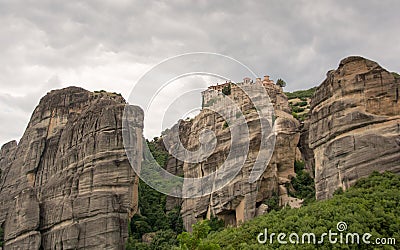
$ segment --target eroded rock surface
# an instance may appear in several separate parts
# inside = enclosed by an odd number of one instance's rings
[[[277,134],[274,153],[265,171],[259,180],[254,183],[249,183],[249,177],[260,148],[261,131],[257,112],[246,97],[241,94],[236,88],[232,88],[232,92],[229,97],[236,101],[236,106],[240,108],[245,116],[249,131],[249,150],[246,161],[243,167],[233,180],[226,186],[212,194],[197,198],[183,199],[181,212],[185,228],[191,231],[191,226],[199,220],[213,216],[223,219],[227,225],[237,225],[267,211],[266,205],[261,203],[272,196],[279,196],[281,205],[285,205],[292,201],[288,196],[285,186],[295,174],[293,165],[296,158],[300,158],[300,153],[297,147],[300,135],[298,128],[300,123],[291,116],[287,98],[280,87],[272,83],[264,85],[274,106],[275,112],[274,120]],[[185,163],[174,158],[170,158],[166,167],[170,172],[177,173],[183,170],[184,176],[188,178],[196,178],[208,175],[220,167],[226,160],[231,148],[231,137],[230,130],[222,117],[213,111],[203,109],[193,120],[181,122],[180,133],[181,142],[188,151],[195,151],[200,147],[199,136],[204,129],[209,129],[215,133],[217,140],[216,148],[206,160],[200,163]],[[227,113],[236,111],[222,100],[217,100],[216,105],[222,105]],[[205,98],[209,101],[213,98]]]
[[[309,146],[314,150],[315,166],[316,199],[325,199],[331,197],[334,191],[339,188],[345,189],[352,185],[358,179],[366,176],[375,171],[383,171],[388,170],[399,173],[400,169],[400,102],[399,98],[400,80],[393,74],[384,69],[377,63],[361,57],[348,57],[340,62],[338,69],[329,71],[325,80],[317,89],[311,103],[311,114],[309,132]]]
[[[0,182],[0,223],[4,229],[4,249],[123,249],[126,241],[129,217],[137,211],[137,179],[127,159],[122,140],[122,118],[125,102],[120,95],[104,92],[93,93],[77,87],[71,87],[52,91],[42,98],[35,110],[24,134],[19,143],[11,142],[4,145],[1,150],[0,168],[2,172]],[[138,135],[142,134],[143,112],[138,108],[134,108],[138,123],[135,129]],[[140,164],[143,149],[139,146],[135,152],[138,160],[136,164]],[[142,137],[137,135],[138,145],[142,145]]]

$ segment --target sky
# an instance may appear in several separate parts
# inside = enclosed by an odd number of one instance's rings
[[[23,134],[32,112],[42,96],[51,90],[71,86],[80,86],[91,91],[103,89],[108,91],[121,93],[127,100],[135,85],[146,72],[165,59],[181,54],[199,51],[217,53],[231,57],[245,64],[260,76],[267,74],[274,80],[281,78],[287,82],[286,91],[308,88],[321,84],[328,70],[336,68],[340,60],[351,55],[360,55],[376,61],[390,71],[400,71],[400,14],[400,1],[393,0],[327,1],[305,1],[297,0],[275,1],[177,1],[131,1],[127,0],[59,1],[48,0],[14,1],[0,0],[0,123],[0,145],[12,139],[18,140]],[[149,137],[157,134],[157,130],[153,130],[145,135]]]

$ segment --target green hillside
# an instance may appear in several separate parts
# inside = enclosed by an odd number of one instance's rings
[[[300,90],[292,92],[285,92],[286,96],[288,97],[288,101],[290,108],[291,108],[293,117],[301,121],[303,121],[308,118],[308,114],[310,110],[310,106],[311,98],[313,95],[316,89],[316,87],[315,87],[305,90]]]
[[[166,195],[159,192],[150,187],[140,179],[139,186],[139,208],[140,212],[132,217],[129,224],[129,237],[126,246],[126,250],[166,250],[178,244],[177,237],[184,229],[182,219],[180,213],[180,206],[170,211],[166,211]],[[168,153],[160,148],[157,137],[152,141],[146,141],[149,148],[155,159],[160,166],[164,166],[168,158]],[[143,161],[142,167],[145,167],[152,162]],[[147,238],[147,242],[143,242],[143,238]]]
[[[316,89],[316,87],[311,88],[306,90],[300,90],[292,92],[285,92],[285,93],[289,100],[291,99],[300,98],[298,99],[307,98],[311,98],[313,95]]]
[[[346,191],[338,190],[332,199],[325,201],[318,201],[298,209],[286,209],[271,212],[247,222],[237,228],[227,228],[219,232],[207,234],[209,230],[208,221],[195,225],[193,234],[184,233],[177,238],[181,241],[180,249],[305,249],[398,249],[400,241],[400,176],[389,173],[380,174],[376,172],[367,178],[359,180],[356,185]],[[307,237],[305,239],[305,244],[301,244],[302,233],[315,233],[317,243],[321,238],[321,234],[330,232],[339,233],[336,225],[340,222],[345,222],[348,227],[342,233],[344,243],[347,233],[359,233],[361,245],[351,244],[331,244],[326,236],[322,244],[308,244]],[[278,233],[287,233],[285,241],[289,241],[288,235],[295,232],[300,236],[300,244],[279,244],[277,238]],[[258,243],[257,237],[266,227],[268,231],[268,240],[265,244]],[[376,239],[385,237],[387,241],[392,241],[390,245],[373,245]],[[373,235],[368,239],[371,243],[364,244],[361,237],[366,233]],[[269,241],[270,233],[275,233],[272,244]],[[348,239],[352,243],[350,235]]]

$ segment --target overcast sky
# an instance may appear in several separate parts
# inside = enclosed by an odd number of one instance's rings
[[[0,145],[12,139],[19,140],[40,97],[50,90],[73,85],[92,90],[103,89],[122,93],[127,99],[133,86],[140,76],[163,59],[183,53],[198,51],[216,52],[235,58],[250,67],[257,75],[269,74],[272,79],[283,78],[288,84],[286,90],[304,89],[320,84],[327,71],[336,67],[341,59],[350,55],[361,55],[377,61],[390,71],[400,71],[400,1],[393,0],[369,1],[289,1],[191,1],[130,1],[56,1],[50,0],[36,1],[0,0],[0,55],[0,122]]]

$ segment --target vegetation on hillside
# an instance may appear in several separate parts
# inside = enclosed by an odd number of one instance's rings
[[[314,201],[315,201],[315,186],[314,179],[310,175],[305,169],[305,163],[302,161],[295,161],[294,167],[296,175],[297,176],[292,178],[290,183],[286,183],[285,187],[286,187],[289,196],[303,200],[303,206],[307,205]],[[264,204],[268,205],[268,212],[281,210],[283,208],[279,204],[279,196],[277,193],[273,193],[269,198],[263,201]]]
[[[269,206],[269,213],[246,222],[237,228],[231,227],[224,228],[224,222],[215,218],[200,221],[193,226],[193,233],[184,232],[179,206],[168,213],[165,208],[166,196],[156,191],[141,181],[139,185],[139,204],[140,212],[131,219],[129,226],[129,238],[125,249],[142,249],[146,250],[161,249],[272,249],[278,248],[286,249],[370,249],[371,245],[364,244],[361,239],[364,232],[372,235],[369,240],[374,243],[377,238],[390,238],[392,246],[388,246],[384,249],[394,249],[393,241],[400,242],[400,212],[398,208],[400,204],[400,176],[387,172],[382,174],[375,172],[370,177],[360,180],[352,187],[345,191],[338,189],[331,200],[323,201],[315,201],[315,193],[314,180],[304,168],[304,162],[296,161],[294,166],[296,175],[286,187],[290,196],[304,199],[303,207],[297,209],[279,208],[279,198],[277,194],[264,202]],[[330,230],[334,233],[339,233],[336,226],[340,222],[345,222],[348,227],[344,233],[356,233],[360,234],[360,244],[331,244],[326,236],[324,242],[318,243],[322,235]],[[164,167],[169,155],[157,143],[158,137],[151,142],[147,141],[150,150],[158,163]],[[298,244],[279,244],[277,236],[280,232],[287,235],[284,240],[289,241],[288,234],[297,233],[300,237]],[[303,243],[301,238],[304,233],[315,234],[316,245],[307,241]],[[268,241],[260,245],[256,236],[268,230]],[[272,233],[276,234],[271,242],[269,241]],[[145,243],[141,240],[146,237]],[[301,107],[301,103],[296,106]]]
[[[179,243],[185,249],[202,249],[201,240],[210,234],[220,231],[224,228],[224,222],[214,217],[199,224],[194,226],[194,232],[191,234],[184,231],[182,220],[180,213],[180,207],[176,207],[174,210],[167,212],[165,208],[166,196],[154,190],[141,180],[139,186],[139,207],[140,213],[133,216],[129,225],[129,238],[126,245],[126,249],[142,249],[146,250],[155,249],[166,249],[177,248]],[[312,200],[314,196],[314,184],[313,180],[304,170],[304,163],[300,161],[295,163],[296,177],[292,179],[290,196],[299,198]],[[165,166],[168,159],[168,153],[159,146],[158,142],[159,138],[154,138],[153,141],[147,141],[148,146],[155,159],[161,166]],[[277,211],[281,209],[279,206],[279,197],[277,194],[263,202],[269,206],[269,211]],[[142,238],[147,238],[146,242],[143,242]],[[143,167],[150,163],[144,162]],[[216,246],[214,243],[210,246]]]
[[[139,185],[139,213],[133,216],[129,224],[129,237],[126,245],[126,249],[140,249],[144,250],[163,249],[169,249],[173,246],[178,244],[177,235],[183,232],[183,224],[180,212],[180,207],[177,207],[171,211],[167,212],[165,207],[166,201],[166,195],[159,192],[153,189],[144,182],[140,180]],[[147,144],[152,154],[157,162],[160,166],[165,166],[166,162],[168,159],[168,153],[160,148],[157,142],[158,138],[154,138],[154,141],[147,141]],[[150,242],[142,242],[142,238],[145,234],[151,238]]]
[[[289,105],[292,111],[292,113],[293,117],[301,121],[303,121],[308,118],[308,114],[310,107],[310,99],[313,95],[316,89],[316,87],[314,87],[307,90],[302,90],[291,92],[285,92],[289,100]]]
[[[204,245],[201,241],[205,238],[210,234],[215,233],[221,231],[224,227],[224,222],[216,217],[213,217],[209,220],[203,220],[193,225],[193,233],[184,232],[179,235],[178,238],[180,244],[180,248],[175,247],[178,249],[218,249],[218,245],[213,243]]]
[[[384,249],[395,249],[400,241],[400,212],[399,208],[400,202],[400,176],[387,172],[382,174],[375,172],[369,177],[358,181],[355,185],[344,192],[338,192],[330,200],[314,202],[298,209],[292,209],[286,208],[279,211],[274,211],[247,222],[236,228],[231,227],[215,233],[209,233],[209,229],[200,222],[193,227],[194,231],[191,237],[195,238],[195,244],[187,244],[187,236],[179,236],[180,244],[180,249],[303,249],[372,249],[373,247],[362,242],[361,238],[364,233],[371,233],[369,241],[374,243],[377,238],[385,238],[393,243]],[[343,238],[348,233],[358,233],[360,237],[360,244],[331,244],[326,236],[322,243],[318,243],[322,235],[330,230],[334,233],[339,233],[336,225],[340,222],[347,223],[347,228],[343,233]],[[301,236],[305,233],[315,234],[317,243],[315,245],[306,241],[302,244],[301,237],[299,244],[291,244],[288,240],[289,233],[296,233]],[[256,237],[266,229],[268,230],[268,241],[264,244],[259,244]],[[277,239],[278,233],[285,233],[288,244],[280,244]],[[271,244],[269,240],[272,233],[276,233]],[[203,235],[208,231],[207,236]],[[393,245],[394,241],[398,244]]]
[[[290,183],[293,188],[287,187],[289,195],[296,198],[303,199],[303,205],[307,205],[312,202],[315,201],[315,184],[314,180],[310,175],[305,169],[305,163],[302,161],[296,161],[294,165],[295,169],[296,177],[292,178]]]
[[[311,88],[306,90],[300,90],[292,92],[285,92],[285,93],[289,100],[291,99],[300,98],[298,99],[310,98],[312,97],[316,89],[316,87]]]
[[[104,90],[97,90],[93,92],[96,94],[94,95],[103,94],[107,94],[113,96],[122,96],[121,93],[114,92],[110,93],[112,92],[108,92]]]
[[[395,78],[396,79],[400,79],[400,74],[396,72],[391,72],[392,74]]]

